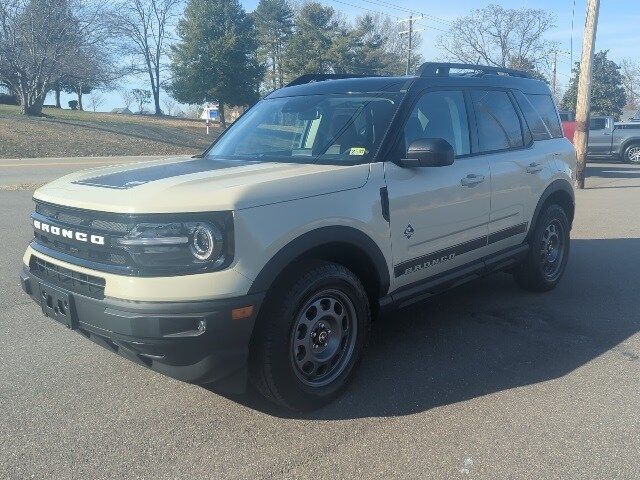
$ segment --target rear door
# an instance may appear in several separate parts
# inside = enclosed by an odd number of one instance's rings
[[[487,253],[491,254],[522,243],[528,230],[530,219],[546,184],[546,178],[553,174],[556,168],[553,148],[538,145],[533,141],[531,132],[513,94],[506,90],[484,88],[471,90],[471,97],[477,125],[478,151],[487,158],[491,174],[491,212],[488,227]],[[562,134],[554,104],[549,96],[550,105],[557,127],[557,136]],[[534,106],[521,92],[516,92],[521,98],[519,103],[526,103],[529,111],[535,111]],[[552,137],[540,119],[541,126],[547,138]],[[534,99],[532,103],[543,103],[541,99]]]
[[[452,166],[404,168],[390,161],[385,162],[385,175],[389,198],[391,235],[394,267],[394,288],[419,281],[481,258],[486,246],[487,225],[490,211],[490,175],[486,156],[470,156],[470,128],[465,97],[461,90],[443,90],[426,90],[417,99],[403,125],[394,156],[396,160],[406,153],[406,148],[411,142],[420,138],[444,138],[454,147],[456,158]]]

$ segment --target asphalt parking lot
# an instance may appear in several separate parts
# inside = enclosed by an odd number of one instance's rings
[[[20,290],[17,277],[24,249],[31,236],[28,217],[32,207],[30,189],[0,192],[0,478],[209,478],[213,479],[258,478],[434,478],[523,479],[564,478],[640,478],[640,167],[614,163],[591,163],[586,190],[577,193],[577,211],[567,273],[558,289],[544,295],[521,292],[506,273],[460,287],[434,300],[401,310],[375,323],[370,347],[353,384],[337,402],[312,414],[294,418],[265,404],[253,395],[226,397],[201,387],[181,383],[132,364],[46,318]],[[24,175],[28,184],[32,174],[14,171],[11,175]],[[51,174],[38,170],[38,181]],[[10,174],[0,164],[0,178]]]

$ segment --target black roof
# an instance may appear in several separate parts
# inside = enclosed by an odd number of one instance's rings
[[[517,89],[529,94],[550,94],[548,84],[531,78],[525,73],[514,70],[474,65],[439,63],[424,63],[419,70],[419,75],[411,76],[372,77],[352,76],[342,74],[338,75],[304,75],[294,80],[288,85],[269,94],[266,98],[276,98],[292,96],[315,95],[320,94],[388,92],[403,92],[413,88],[423,88],[431,86],[486,87],[496,87]],[[449,72],[454,69],[471,71],[471,74],[454,74]]]

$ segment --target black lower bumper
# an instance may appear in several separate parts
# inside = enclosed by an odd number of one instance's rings
[[[89,339],[118,354],[161,373],[191,383],[207,383],[229,381],[232,389],[238,391],[238,386],[244,384],[250,341],[256,317],[264,295],[258,294],[229,299],[191,302],[136,302],[111,299],[97,299],[72,292],[39,277],[25,267],[20,276],[23,290],[33,298],[46,315],[63,323]],[[253,305],[253,312],[244,318],[232,319],[232,310]],[[51,304],[51,297],[56,305],[66,305],[63,316],[56,306]]]

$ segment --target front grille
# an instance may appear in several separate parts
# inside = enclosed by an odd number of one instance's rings
[[[29,264],[30,269],[32,274],[42,280],[71,292],[97,299],[104,299],[105,280],[102,278],[77,272],[54,264],[32,255]]]
[[[99,250],[84,246],[79,246],[62,241],[53,236],[49,236],[37,231],[33,234],[36,242],[46,247],[65,254],[93,262],[110,265],[127,266],[128,255],[124,251],[115,253],[108,248],[104,250]]]
[[[34,218],[41,222],[76,231],[103,236],[105,240],[104,245],[99,245],[89,242],[80,242],[62,235],[55,235],[50,232],[39,229],[34,229],[34,239],[35,243],[55,252],[96,264],[129,270],[134,266],[130,255],[116,243],[116,239],[125,235],[133,227],[131,218],[127,215],[77,209],[44,203],[36,202]],[[42,251],[48,253],[47,249]]]
[[[117,214],[109,214],[98,212],[83,211],[59,206],[40,203],[36,204],[36,213],[53,220],[72,226],[79,226],[112,233],[127,233],[131,227],[129,222],[118,221]]]

